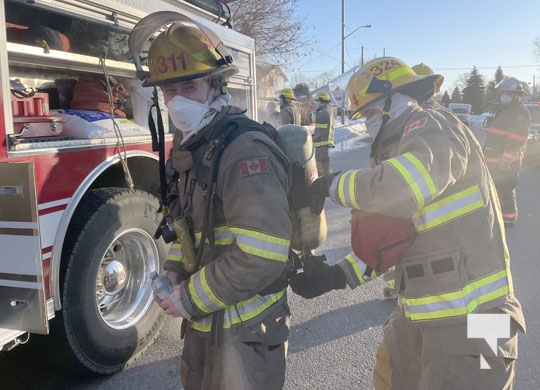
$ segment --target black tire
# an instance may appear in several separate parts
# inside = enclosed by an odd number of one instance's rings
[[[152,344],[159,334],[164,320],[163,311],[152,300],[149,272],[161,269],[160,259],[165,259],[167,248],[161,239],[156,242],[152,237],[159,224],[159,217],[156,211],[159,205],[155,197],[145,192],[118,188],[104,188],[89,191],[82,200],[72,221],[66,241],[69,263],[64,277],[62,308],[63,327],[72,351],[83,366],[94,373],[109,374],[119,371],[131,363]]]

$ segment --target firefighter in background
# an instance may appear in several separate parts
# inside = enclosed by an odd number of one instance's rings
[[[200,389],[282,389],[285,378],[285,365],[290,313],[287,301],[287,282],[284,271],[288,257],[291,233],[287,195],[288,191],[287,158],[270,137],[260,131],[242,132],[226,147],[216,168],[217,180],[212,183],[212,159],[216,152],[214,142],[224,130],[234,125],[255,128],[262,126],[244,115],[243,110],[228,104],[230,97],[226,89],[226,80],[238,70],[217,36],[209,30],[187,18],[173,23],[152,42],[148,54],[148,75],[142,86],[160,86],[171,119],[176,127],[168,166],[176,172],[171,195],[179,196],[171,208],[171,216],[186,221],[198,253],[202,253],[200,265],[194,272],[188,272],[189,246],[182,246],[179,240],[173,242],[164,267],[173,285],[173,293],[159,304],[169,316],[187,318],[181,364],[182,387],[187,390]],[[182,52],[184,66],[165,66],[162,59],[173,60]]]
[[[502,80],[494,87],[499,97],[499,103],[495,110],[495,115],[486,131],[486,137],[484,147],[484,157],[494,181],[501,205],[504,221],[507,227],[512,227],[518,218],[516,191],[523,158],[525,154],[531,120],[530,113],[521,101],[523,90],[521,82],[515,78],[510,77]]]
[[[311,112],[311,121],[315,126],[313,137],[313,145],[315,148],[315,155],[317,166],[319,176],[332,172],[330,162],[330,148],[334,148],[334,123],[333,112],[329,105],[330,101],[329,94],[322,92],[317,94],[315,99],[317,106],[316,110]]]
[[[279,112],[277,104],[275,101],[269,101],[267,105],[264,114],[263,119],[273,126],[276,127],[278,126]]]
[[[280,106],[280,110],[278,118],[278,126],[289,124],[301,125],[301,115],[300,111],[293,102],[296,100],[293,90],[290,88],[286,88],[281,90],[278,97]]]
[[[371,168],[332,173],[321,177],[312,184],[312,211],[321,211],[326,197],[338,204],[358,211],[378,215],[382,222],[391,217],[407,222],[416,233],[412,241],[380,267],[372,262],[368,265],[354,252],[333,266],[321,261],[309,274],[299,273],[291,279],[292,290],[308,299],[334,289],[353,288],[366,283],[394,263],[396,274],[396,288],[399,292],[397,308],[383,327],[383,340],[378,350],[374,378],[375,389],[409,389],[422,390],[445,389],[512,389],[518,342],[517,330],[525,331],[525,323],[520,305],[514,294],[500,205],[493,193],[493,183],[483,159],[481,148],[472,132],[445,109],[422,108],[421,104],[430,99],[443,80],[441,75],[418,76],[401,59],[382,57],[369,62],[351,77],[346,88],[353,110],[352,118],[365,117],[368,131],[374,138],[371,151],[372,163]],[[469,313],[503,314],[497,318],[511,323],[510,337],[499,341],[497,352],[493,352],[484,339],[467,339],[467,322]],[[359,245],[369,253],[391,247],[392,237],[374,237],[375,246],[368,248],[371,240],[356,243],[351,236],[352,246]],[[374,236],[376,217],[369,226],[360,225],[364,238]],[[481,369],[481,358],[489,364],[492,369]]]

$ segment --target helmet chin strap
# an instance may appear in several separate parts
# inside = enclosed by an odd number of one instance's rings
[[[372,143],[370,154],[370,158],[374,158],[377,164],[380,163],[377,154],[377,150],[379,146],[381,135],[384,127],[390,118],[391,107],[392,103],[391,95],[388,95],[385,100],[383,111],[382,123],[380,128]]]

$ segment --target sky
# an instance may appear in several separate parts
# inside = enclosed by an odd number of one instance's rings
[[[490,0],[454,0],[449,2],[418,0],[409,3],[396,0],[379,1],[345,0],[345,36],[352,32],[345,40],[345,71],[361,63],[361,49],[363,45],[365,61],[385,55],[399,58],[410,66],[423,62],[437,73],[446,76],[441,91],[451,94],[462,74],[469,73],[475,65],[481,74],[489,80],[493,80],[497,66],[501,66],[504,75],[513,76],[540,90],[540,59],[535,59],[533,39],[540,36],[540,0],[516,0],[512,1]],[[290,80],[297,79],[301,73],[309,79],[325,72],[341,73],[342,17],[342,0],[297,0],[297,18],[306,18],[306,35],[316,41],[313,52],[296,60],[296,70],[286,73]],[[370,24],[370,28],[355,28]]]

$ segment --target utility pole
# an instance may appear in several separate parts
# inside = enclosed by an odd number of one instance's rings
[[[341,37],[342,35],[341,60],[341,73],[342,75],[345,71],[344,69],[345,65],[345,44],[344,46],[345,38],[345,0],[342,0],[342,32]]]
[[[342,19],[341,44],[342,42],[341,49],[341,74],[345,73],[345,41],[347,37],[348,37],[361,28],[371,28],[372,26],[368,24],[368,25],[359,26],[351,32],[345,36],[345,0],[342,0]],[[345,99],[345,91],[343,91],[342,103],[341,112],[341,121],[343,125],[344,123]],[[361,61],[363,66],[363,45],[362,47],[362,51],[361,53],[362,57]]]

